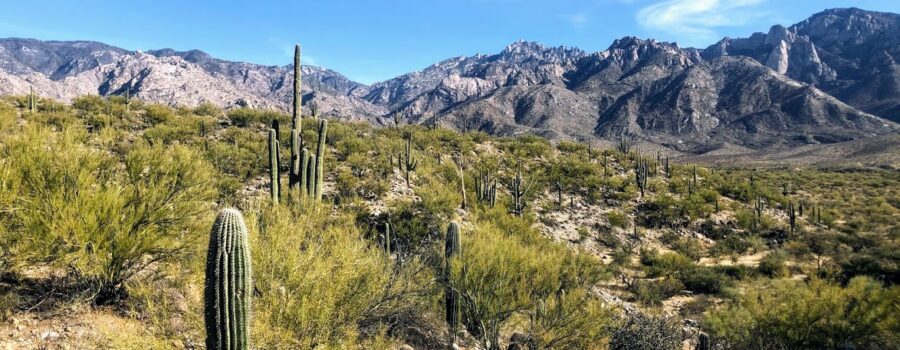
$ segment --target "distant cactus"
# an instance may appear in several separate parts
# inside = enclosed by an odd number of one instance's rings
[[[562,191],[563,193],[563,187],[561,179],[561,175],[560,177],[558,177],[556,181],[557,199],[558,209],[561,209],[563,205],[563,196]]]
[[[327,120],[321,119],[319,123],[318,137],[316,155],[315,180],[315,188],[314,193],[316,200],[321,200],[324,187],[324,170],[325,154],[327,130]]]
[[[627,155],[630,151],[630,146],[627,139],[626,139],[625,135],[622,135],[617,145],[617,150],[624,155]]]
[[[30,87],[29,96],[27,106],[28,104],[28,110],[32,113],[36,111],[36,98],[33,87]]]
[[[475,183],[476,199],[478,203],[487,204],[491,207],[493,207],[496,199],[496,181],[487,169],[479,169],[478,173],[475,177]]]
[[[241,213],[235,209],[224,209],[217,216],[210,233],[205,274],[204,297],[204,315],[206,334],[206,348],[212,350],[245,350],[250,348],[249,333],[249,324],[252,287],[252,274],[248,233]]]
[[[382,241],[384,251],[389,254],[391,250],[391,226],[389,222],[385,222],[384,227],[383,243]]]
[[[789,202],[787,210],[788,217],[789,219],[790,229],[791,235],[794,235],[796,226],[796,211],[793,202]]]
[[[605,152],[603,155],[603,164],[602,162],[604,173],[604,177],[609,177],[608,164],[608,156]]]
[[[269,140],[268,145],[270,176],[270,192],[272,203],[273,205],[277,205],[279,200],[280,194],[279,164],[278,157],[278,142],[275,129],[269,129]]]
[[[525,197],[534,181],[525,181],[522,176],[521,167],[521,162],[517,162],[515,179],[514,178],[509,187],[512,195],[512,200],[510,212],[516,216],[522,216],[527,205],[525,201]]]
[[[782,188],[782,192],[783,196],[787,197],[788,196],[790,192],[789,191],[789,187],[788,183],[783,183]]]
[[[417,170],[418,160],[413,157],[411,150],[412,139],[412,135],[407,135],[406,139],[405,156],[403,159],[400,167],[405,173],[405,181],[408,187],[410,186],[410,172]]]
[[[672,173],[671,170],[670,165],[669,158],[667,155],[664,159],[664,171],[666,175],[666,178],[671,178]]]
[[[635,164],[635,178],[636,184],[640,190],[642,198],[645,194],[645,190],[647,189],[648,179],[650,175],[649,171],[650,167],[649,163],[646,159],[638,158]]]
[[[445,300],[446,322],[448,322],[450,342],[452,345],[455,340],[456,331],[460,322],[459,316],[460,312],[459,307],[459,296],[451,281],[452,276],[451,272],[453,259],[461,255],[460,229],[458,223],[454,222],[450,222],[447,232],[445,244],[445,258],[444,281],[446,281],[445,292]]]

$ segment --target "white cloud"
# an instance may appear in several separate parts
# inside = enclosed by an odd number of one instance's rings
[[[665,32],[676,37],[681,44],[692,45],[707,45],[711,42],[720,38],[715,28],[730,26],[740,26],[765,14],[758,6],[768,0],[668,0],[644,7],[637,13],[637,20],[640,25],[649,30]]]
[[[579,13],[568,17],[567,19],[574,28],[579,28],[579,29],[585,26],[589,20],[589,19],[586,14],[582,13]]]

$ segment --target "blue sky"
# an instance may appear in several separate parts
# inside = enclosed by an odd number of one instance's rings
[[[554,46],[575,46],[588,51],[604,51],[614,39],[628,35],[677,42],[682,46],[704,47],[726,36],[746,36],[756,31],[766,31],[773,24],[792,24],[826,8],[853,6],[876,11],[900,12],[900,1],[894,0],[512,0],[393,0],[259,1],[254,2],[190,0],[121,1],[91,0],[30,0],[5,3],[0,14],[0,37],[27,37],[48,40],[95,40],[129,49],[152,49],[168,47],[180,50],[200,49],[220,58],[281,66],[290,63],[293,43],[298,42],[304,46],[304,62],[333,69],[361,82],[370,83],[422,68],[443,59],[462,55],[497,53],[514,40],[523,39]]]

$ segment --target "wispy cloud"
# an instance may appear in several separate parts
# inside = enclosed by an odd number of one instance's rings
[[[584,27],[589,21],[589,17],[584,13],[576,13],[578,14],[568,15],[562,16],[573,28],[580,29]]]
[[[679,42],[690,46],[707,44],[719,38],[716,28],[731,26],[741,26],[766,14],[759,6],[768,0],[667,0],[643,7],[637,14],[637,20],[640,25],[649,30],[665,32],[676,36]]]

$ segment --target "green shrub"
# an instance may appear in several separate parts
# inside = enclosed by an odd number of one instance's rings
[[[613,210],[608,213],[607,217],[609,222],[612,227],[626,228],[628,225],[628,221],[626,215],[620,211],[616,210]]]
[[[878,282],[866,277],[856,277],[845,287],[815,279],[809,282],[790,280],[760,281],[744,289],[745,293],[725,307],[707,314],[704,323],[714,337],[726,348],[747,349],[835,349],[847,346],[872,349],[891,348],[900,342],[896,328],[900,315],[895,308],[900,297],[900,289],[882,287]]]
[[[334,349],[379,347],[357,338],[363,334],[376,341],[383,333],[382,322],[408,320],[414,309],[423,309],[422,300],[413,298],[416,294],[424,292],[433,276],[414,261],[407,261],[404,266],[397,266],[378,248],[369,244],[357,229],[352,218],[345,215],[331,216],[329,208],[311,202],[291,209],[282,206],[274,210],[265,208],[259,216],[248,210],[247,224],[251,229],[251,250],[253,254],[254,284],[259,293],[254,300],[254,310],[251,334],[255,345],[261,348],[330,348]]]
[[[682,348],[682,332],[679,323],[676,319],[659,316],[651,316],[638,314],[629,318],[625,324],[614,332],[610,340],[609,350],[674,350]]]
[[[464,326],[489,349],[499,349],[500,331],[523,310],[532,310],[543,300],[545,306],[553,306],[552,301],[548,299],[562,291],[569,293],[581,293],[600,279],[597,259],[575,254],[563,246],[551,243],[546,240],[529,242],[503,232],[493,225],[485,223],[478,227],[477,232],[463,234],[462,255],[459,263],[452,266],[451,285],[460,292]],[[597,329],[587,327],[602,327],[602,323],[584,322],[584,329],[575,329],[582,332],[601,332]],[[596,311],[593,307],[578,312],[580,318],[587,318]],[[563,307],[569,310],[559,315],[578,310],[574,305]],[[552,320],[539,321],[554,324],[563,320]],[[546,325],[532,325],[543,329]]]
[[[774,278],[782,277],[787,275],[787,270],[785,262],[787,258],[785,253],[781,251],[772,251],[760,260],[759,264],[757,267],[758,272],[763,275]]]
[[[211,168],[195,153],[184,147],[150,147],[138,144],[128,151],[121,163],[106,152],[93,149],[83,144],[83,134],[69,130],[57,133],[31,128],[4,140],[3,157],[9,160],[11,178],[18,180],[13,189],[19,195],[11,205],[20,209],[11,216],[5,217],[2,224],[7,228],[9,249],[17,267],[42,262],[69,271],[95,286],[97,302],[113,301],[124,295],[127,281],[148,269],[150,264],[176,261],[187,254],[198,236],[196,228],[201,225],[213,198]]]
[[[724,274],[718,273],[715,269],[706,267],[696,267],[683,270],[677,275],[685,289],[696,293],[713,294],[718,294],[723,292],[728,286],[729,282],[728,278]]]
[[[673,278],[664,278],[656,280],[637,280],[630,286],[629,291],[634,295],[635,301],[647,306],[657,306],[661,305],[663,301],[672,297],[680,293],[684,289],[684,285],[677,279]]]

